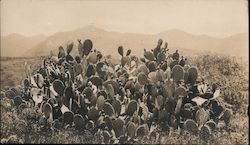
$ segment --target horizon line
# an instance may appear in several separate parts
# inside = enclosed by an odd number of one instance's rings
[[[169,31],[181,31],[188,34],[198,36],[204,36],[211,37],[219,39],[227,38],[235,35],[242,34],[250,34],[247,32],[240,32],[236,33],[226,36],[214,36],[206,34],[197,34],[189,32],[186,31],[181,29],[176,28],[160,31],[162,32],[154,33],[144,33],[128,32],[121,32],[113,30],[109,30],[93,25],[86,25],[82,27],[81,27],[68,30],[62,31],[58,31],[51,34],[47,34],[41,33],[29,35],[24,34],[16,32],[10,33],[6,35],[2,35],[1,33],[1,37],[7,37],[7,36],[15,34],[20,35],[26,37],[32,37],[40,35],[43,35],[45,37],[49,37],[56,34],[56,33],[65,32],[70,32],[75,31],[81,29],[86,29],[88,27],[93,27],[93,28],[102,30],[108,32],[112,32],[126,34],[134,34],[151,35],[155,35]]]

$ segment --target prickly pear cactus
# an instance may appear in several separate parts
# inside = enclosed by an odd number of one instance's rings
[[[198,71],[196,67],[190,67],[188,70],[188,82],[192,84],[195,84],[196,82],[197,77],[198,79]]]
[[[83,119],[82,115],[79,114],[75,114],[74,117],[74,124],[76,129],[79,130],[83,128],[85,124],[84,117]]]
[[[159,81],[158,80],[156,76],[156,72],[154,71],[155,72],[150,72],[148,75],[148,77],[150,81],[155,83]]]
[[[156,65],[154,61],[149,61],[147,65],[149,72],[153,72],[156,71]]]
[[[164,99],[162,95],[158,95],[156,98],[156,102],[155,105],[156,103],[156,108],[161,109],[162,106],[164,102]]]
[[[175,87],[174,83],[170,80],[169,80],[165,82],[166,86],[165,84],[165,89],[166,89],[168,93],[168,97],[171,98],[173,98],[174,97]]]
[[[74,119],[74,115],[72,111],[68,111],[64,113],[63,116],[63,120],[64,124],[70,124],[71,125],[73,123]]]
[[[140,64],[137,69],[137,73],[143,72],[145,72],[143,73],[147,75],[149,72],[149,71],[146,65],[143,63],[144,64]]]
[[[106,102],[105,101],[103,108],[104,113],[109,116],[114,116],[115,115],[115,111],[113,107],[110,103]]]
[[[167,68],[165,72],[165,75],[167,80],[170,80],[171,76],[171,72],[172,74],[171,69],[172,68],[168,67]]]
[[[90,77],[93,75],[95,75],[95,66],[93,65],[89,65],[87,68],[85,75],[89,78]]]
[[[102,86],[103,84],[103,79],[97,76],[93,76],[87,80],[91,82],[92,82],[93,85],[98,86]]]
[[[132,116],[133,115],[136,110],[137,112],[138,105],[136,101],[135,100],[131,100],[128,105],[127,107],[126,114],[130,116]]]
[[[95,125],[95,123],[91,120],[90,120],[86,123],[85,127],[86,129],[92,131]]]
[[[54,82],[52,84],[53,88],[56,92],[57,93],[62,96],[64,92],[65,87],[62,81],[58,79],[54,80]]]
[[[210,139],[211,131],[210,127],[206,125],[205,125],[201,127],[199,133],[199,135],[200,139],[204,140],[206,142]]]
[[[159,119],[160,121],[164,121],[168,119],[169,117],[169,112],[166,112],[168,111],[164,108],[160,110],[159,111]]]
[[[111,139],[112,138],[110,133],[106,130],[104,130],[103,133],[104,142],[105,144],[109,144]]]
[[[157,58],[157,62],[159,63],[163,62],[166,58],[166,57],[165,53],[164,53],[160,52],[162,53],[158,53]]]
[[[119,116],[121,112],[122,104],[120,100],[116,99],[114,99],[112,103],[112,105],[115,111],[117,117],[118,116]]]
[[[99,116],[99,112],[95,107],[91,107],[89,111],[88,112],[88,118],[94,122],[96,122],[98,120]]]
[[[126,55],[127,56],[129,56],[131,54],[132,50],[130,49],[128,49]]]
[[[84,52],[85,55],[87,56],[89,54],[93,47],[93,44],[91,40],[90,39],[86,39],[83,44]]]
[[[163,70],[162,69],[158,69],[156,72],[156,77],[158,81],[163,82],[165,79],[165,75]]]
[[[67,46],[67,54],[70,54],[71,50],[72,51],[74,43],[73,41],[72,41],[68,43]]]
[[[109,95],[112,97],[116,94],[115,93],[113,86],[110,84],[108,84],[106,88]]]
[[[118,52],[123,58],[124,54],[124,51],[123,46],[119,46],[118,48]]]
[[[176,60],[175,60],[170,63],[170,67],[172,70],[174,66],[179,65],[179,62]]]
[[[231,120],[232,112],[231,110],[227,109],[226,109],[223,114],[221,118],[222,118],[227,126],[228,126]]]
[[[191,119],[187,119],[184,123],[184,129],[190,132],[191,133],[195,134],[198,133],[199,129],[198,131],[198,126],[195,121]]]
[[[179,114],[180,111],[182,106],[182,98],[179,98],[177,101],[177,103],[175,109],[175,114]]]
[[[23,100],[22,100],[21,96],[16,96],[14,99],[14,105],[18,107],[18,106],[22,104]]]
[[[89,99],[92,97],[93,93],[93,89],[90,87],[85,87],[85,88],[82,93],[82,94],[86,95],[86,98]]]
[[[205,125],[209,126],[212,132],[213,131],[216,129],[217,125],[213,120],[208,120],[210,121],[207,121]]]
[[[201,109],[197,110],[196,115],[195,114],[196,121],[199,126],[203,125],[208,121],[209,117],[208,111],[207,113],[204,108],[199,108]]]
[[[105,123],[107,127],[107,128],[109,131],[113,129],[112,120],[113,119],[109,116],[105,116],[103,120]]]
[[[136,137],[141,138],[142,138],[148,135],[149,133],[148,126],[145,124],[138,126],[136,130]]]
[[[114,120],[113,119],[112,123],[116,138],[118,138],[123,135],[125,130],[125,125],[124,127],[125,123],[124,120],[120,119],[122,118],[118,118]]]
[[[49,118],[51,113],[52,113],[52,106],[48,103],[47,102],[44,106],[44,114],[47,119]]]
[[[189,74],[186,70],[184,73],[184,83],[187,84],[189,80]]]
[[[144,56],[147,60],[154,61],[155,58],[153,53],[149,51],[144,51]]]
[[[24,79],[23,84],[25,88],[28,88],[30,85],[30,83],[28,79]]]
[[[83,45],[80,39],[78,39],[78,44],[79,42],[78,47],[78,52],[80,57],[83,57],[84,55],[84,50]]]
[[[101,96],[98,96],[96,104],[97,104],[97,106],[98,110],[102,110],[103,106],[104,106],[105,100],[104,96],[100,95]]]
[[[184,79],[184,72],[183,68],[179,65],[175,65],[172,69],[172,77],[175,82],[179,82],[179,81]]]
[[[110,84],[113,86],[115,94],[117,93],[119,89],[119,85],[117,81],[112,80],[108,80],[106,81],[102,84],[106,87],[109,83]]]
[[[135,136],[136,130],[136,126],[133,122],[129,122],[127,126],[127,131],[128,135],[130,138],[134,138]]]
[[[146,74],[144,72],[140,72],[137,76],[138,80],[138,82],[142,85],[146,84],[148,82]]]
[[[126,56],[123,56],[121,59],[121,64],[123,68],[126,64],[130,66],[131,62],[131,61],[130,57]]]
[[[106,73],[106,71],[104,69],[105,65],[106,67],[105,63],[101,62],[99,62],[98,64],[97,62],[96,69],[96,70],[98,74],[100,77],[104,77]]]
[[[15,99],[13,98],[17,95],[11,90],[9,90],[5,92],[5,96],[10,99]]]
[[[59,46],[58,51],[59,49],[58,58],[62,58],[65,57],[65,52],[63,47],[61,46]]]
[[[176,88],[174,95],[175,95],[175,98],[184,97],[188,96],[187,95],[186,89],[182,86],[178,86],[180,87]]]
[[[77,64],[75,65],[74,66],[74,76],[78,76],[78,75],[82,74],[83,70],[81,66],[81,64]]]

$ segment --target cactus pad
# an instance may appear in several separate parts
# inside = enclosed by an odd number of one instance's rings
[[[182,98],[179,98],[177,101],[177,103],[175,109],[175,114],[179,114],[180,111],[182,106]]]
[[[199,109],[198,109],[195,115],[196,121],[199,126],[204,125],[207,121],[209,118],[209,114],[204,110],[206,109],[201,108]]]
[[[47,119],[49,118],[51,113],[52,113],[52,107],[49,103],[45,103],[43,107],[44,107],[43,110],[44,108],[43,112],[44,110],[44,114]]]
[[[156,70],[156,65],[154,61],[149,61],[147,64],[147,65],[149,72],[157,71]]]
[[[184,72],[183,68],[179,65],[175,65],[172,69],[172,77],[175,82],[177,82],[184,79]]]
[[[95,107],[91,107],[89,111],[88,112],[88,118],[95,122],[98,120],[99,116],[99,112]]]
[[[137,112],[138,105],[136,101],[135,100],[131,100],[128,105],[127,107],[126,114],[130,116],[132,116],[133,115],[136,110]]]
[[[210,139],[211,131],[210,127],[206,125],[205,125],[201,127],[200,130],[199,135],[200,139],[204,140],[206,142]]]
[[[179,98],[181,96],[182,97],[186,97],[187,95],[186,89],[184,87],[180,86],[177,88],[176,87],[175,94],[175,98]]]
[[[137,76],[138,80],[138,82],[142,85],[146,84],[148,82],[146,74],[144,72],[140,72]]]
[[[91,40],[89,39],[88,39],[84,41],[83,46],[84,50],[84,54],[87,56],[89,54],[93,47],[93,44]]]
[[[195,134],[198,133],[198,127],[195,121],[191,119],[187,119],[184,123],[184,129],[190,132],[191,133]]]
[[[144,54],[144,56],[147,60],[154,61],[155,58],[153,53],[149,51],[145,51]]]
[[[60,95],[63,95],[65,87],[62,81],[58,79],[54,80],[54,82],[52,84],[53,88],[56,92],[57,93]]]
[[[85,124],[85,121],[83,117],[81,116],[83,115],[77,114],[75,115],[74,116],[74,123],[77,130],[79,130],[83,128]]]
[[[121,104],[122,104],[120,100],[116,99],[114,99],[112,103],[112,105],[115,111],[117,117],[118,116],[119,116],[121,112],[121,106],[122,108]]]
[[[71,50],[72,51],[74,43],[75,42],[71,41],[67,44],[67,54],[70,54]]]
[[[93,76],[89,78],[88,81],[92,82],[93,85],[97,86],[101,86],[103,83],[103,79],[99,78],[101,77],[95,76]]]
[[[63,47],[61,46],[59,46],[58,51],[59,49],[58,58],[62,58],[65,57],[65,51]]]
[[[87,67],[86,74],[84,74],[88,77],[92,77],[90,76],[95,75],[95,69],[94,65],[90,65]]]
[[[131,64],[131,60],[130,57],[126,56],[123,56],[121,59],[121,65],[123,68],[126,64],[129,65]]]
[[[110,103],[106,102],[105,101],[103,108],[104,113],[109,116],[114,116],[115,115],[115,111],[113,107]]]
[[[17,95],[11,90],[9,90],[5,92],[5,96],[10,99],[15,99],[13,98]]]
[[[21,96],[17,96],[15,97],[14,98],[14,105],[18,107],[21,103],[22,105],[23,100],[22,100]]]
[[[123,58],[124,52],[123,46],[119,46],[118,48],[118,52]]]
[[[124,120],[120,119],[122,118],[118,118],[114,120],[113,119],[112,123],[116,138],[118,138],[123,135],[125,130],[124,131],[125,127],[124,128],[125,123]]]
[[[73,122],[74,120],[74,115],[72,111],[66,111],[63,115],[63,120],[65,124],[70,124],[70,126]]]
[[[96,64],[98,60],[97,53],[90,53],[87,58],[87,62],[91,64]]]
[[[132,122],[129,122],[127,126],[127,132],[129,137],[132,138],[135,136],[136,129],[136,125]]]
[[[100,95],[101,96],[98,96],[96,104],[97,104],[97,106],[98,110],[102,110],[103,106],[104,106],[105,100],[104,96]]]
[[[192,84],[195,84],[196,82],[197,77],[198,79],[198,71],[196,67],[190,67],[188,70],[188,82]]]

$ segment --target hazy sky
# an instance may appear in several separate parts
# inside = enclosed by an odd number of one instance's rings
[[[179,29],[196,34],[205,34],[220,37],[225,37],[237,33],[248,32],[248,7],[247,0],[149,0],[126,1],[124,0],[108,0],[102,1],[96,0],[92,1],[88,0],[1,0],[1,35],[7,35],[11,33],[19,33],[27,36],[32,35],[41,34],[50,35],[59,31],[67,31],[72,30],[92,24],[98,27],[111,31],[123,32],[142,33],[152,34],[171,29]]]

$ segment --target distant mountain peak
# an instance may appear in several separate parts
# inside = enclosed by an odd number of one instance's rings
[[[49,50],[57,50],[58,46],[62,45],[69,40],[72,40],[76,42],[76,45],[74,45],[75,51],[77,53],[77,38],[87,39],[91,39],[94,43],[94,47],[98,49],[102,49],[104,53],[109,54],[113,54],[114,50],[120,45],[122,45],[126,48],[131,48],[136,55],[142,54],[143,49],[147,48],[148,49],[154,47],[160,37],[164,41],[168,42],[170,48],[179,48],[184,51],[184,48],[189,49],[191,54],[197,53],[197,51],[204,52],[208,50],[212,52],[225,53],[226,50],[231,50],[226,52],[232,54],[240,52],[245,53],[243,51],[247,50],[247,42],[246,38],[247,34],[237,34],[233,36],[225,38],[218,38],[206,35],[200,35],[194,34],[178,29],[172,29],[155,34],[147,34],[127,33],[123,33],[107,31],[94,25],[88,25],[74,30],[58,32],[52,35],[41,38],[44,36],[43,34],[35,35],[37,37],[26,37],[16,33],[9,35],[15,37],[14,39],[10,37],[8,39],[4,38],[1,46],[5,52],[1,54],[12,55],[16,52],[18,52],[14,55],[20,55],[20,52],[25,52],[25,55],[31,55],[29,56],[40,55],[44,55],[49,54]],[[21,50],[19,51],[9,51],[13,49],[14,50]]]
[[[25,36],[18,33],[11,33],[11,34],[4,36],[0,36],[3,37],[7,37],[12,38],[23,37],[24,39]]]
[[[106,31],[104,29],[97,27],[93,25],[89,25],[82,27],[75,30],[76,31]]]
[[[181,35],[179,34],[189,35],[193,35],[187,32],[179,29],[170,29],[159,33],[157,34],[176,34]]]

